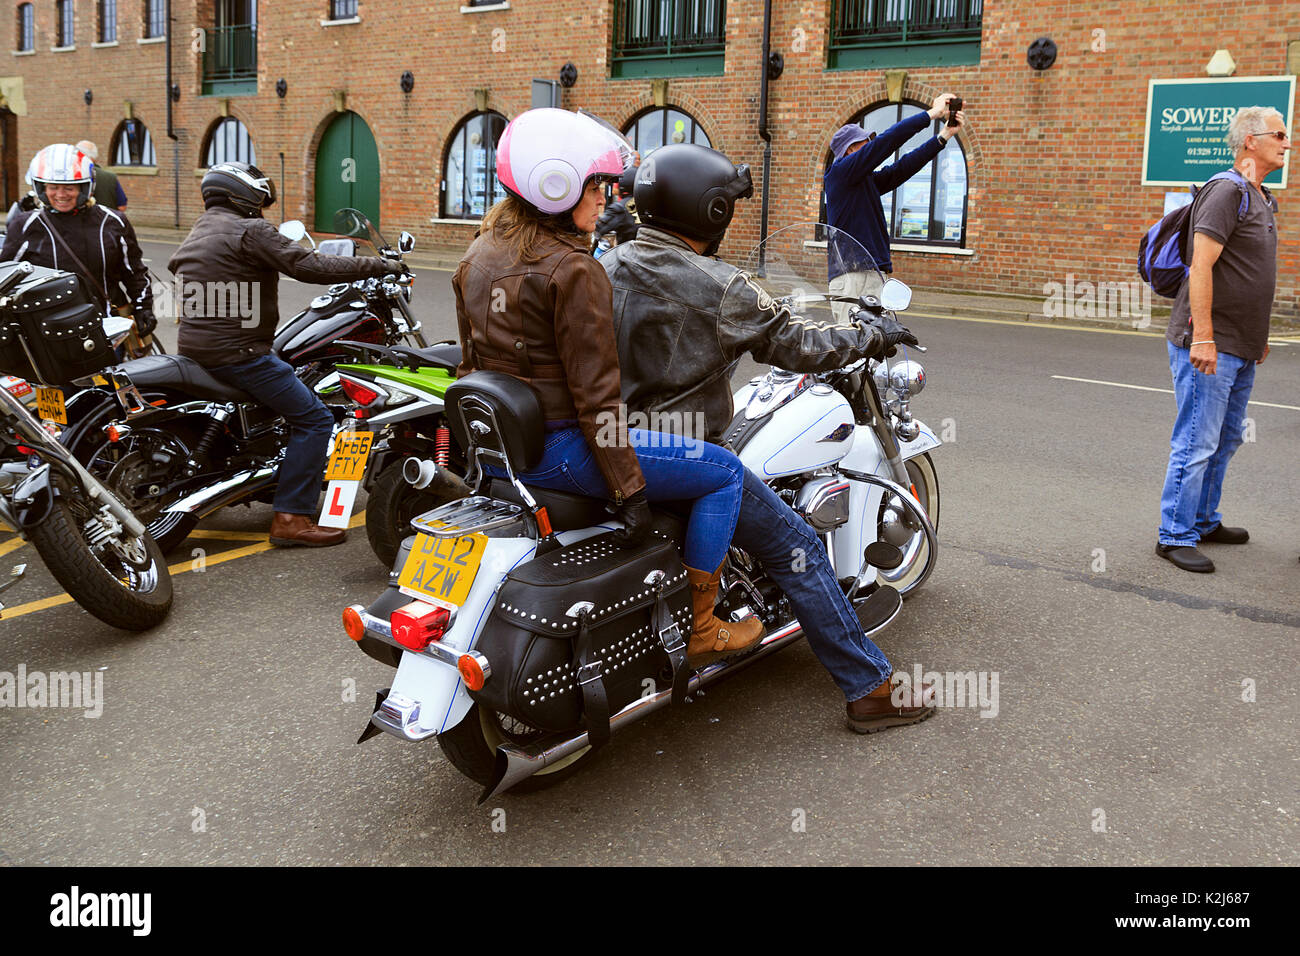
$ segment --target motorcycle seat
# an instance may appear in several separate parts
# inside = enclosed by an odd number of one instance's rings
[[[426,363],[446,370],[454,374],[462,359],[462,351],[460,345],[456,343],[441,343],[421,349],[410,350],[421,356]]]
[[[206,400],[242,403],[255,401],[250,395],[221,381],[192,359],[178,355],[148,355],[113,367],[128,376],[137,387],[166,387]]]

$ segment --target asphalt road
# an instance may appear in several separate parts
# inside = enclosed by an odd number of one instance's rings
[[[625,731],[580,774],[548,791],[475,805],[478,788],[449,766],[434,743],[407,744],[386,736],[353,744],[391,671],[363,656],[341,632],[342,606],[372,599],[386,579],[359,532],[345,546],[321,552],[264,549],[268,507],[227,509],[176,554],[176,606],[167,624],[143,636],[114,631],[70,603],[27,612],[0,623],[0,671],[103,673],[103,716],[87,719],[80,710],[0,708],[0,862],[15,864],[370,864],[589,863],[1300,864],[1298,677],[1300,513],[1292,477],[1300,442],[1300,346],[1279,342],[1258,374],[1251,437],[1229,468],[1224,515],[1253,533],[1246,547],[1206,546],[1220,567],[1215,575],[1187,575],[1152,554],[1174,405],[1162,338],[913,315],[908,322],[926,345],[927,388],[912,408],[946,440],[934,454],[942,491],[939,567],[880,642],[898,670],[977,671],[998,677],[997,708],[944,708],[928,723],[862,738],[844,729],[840,694],[804,643],[745,670],[684,709],[664,711]],[[415,309],[435,336],[455,334],[448,273],[420,271]],[[30,577],[7,595],[12,611],[59,592],[29,546],[15,548],[0,534],[0,562],[31,561]],[[282,313],[301,307],[315,290],[282,282]],[[147,243],[146,254],[165,264],[166,248]],[[191,570],[195,548],[203,549],[207,566]]]

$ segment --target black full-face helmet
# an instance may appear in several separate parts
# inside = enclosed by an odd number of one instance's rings
[[[275,184],[257,167],[241,162],[222,162],[209,167],[201,182],[201,190],[206,208],[218,204],[227,204],[246,217],[261,216],[262,210],[274,204],[276,197]]]
[[[753,187],[748,166],[734,164],[721,152],[695,144],[672,144],[657,149],[638,166],[633,196],[642,223],[709,243],[706,255],[715,253],[733,217],[736,200],[753,196]]]

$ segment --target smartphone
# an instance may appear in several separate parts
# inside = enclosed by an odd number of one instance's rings
[[[949,111],[949,115],[947,125],[951,127],[956,125],[953,119],[956,113],[963,109],[963,101],[962,97],[954,96],[948,101]]]

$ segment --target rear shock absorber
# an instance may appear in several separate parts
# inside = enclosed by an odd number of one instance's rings
[[[212,406],[211,411],[212,418],[196,446],[188,464],[194,469],[200,469],[207,464],[207,456],[213,444],[233,412],[233,405]]]
[[[450,453],[450,429],[446,426],[441,426],[436,430],[435,441],[435,451],[434,460],[439,469],[447,467],[449,463]]]

